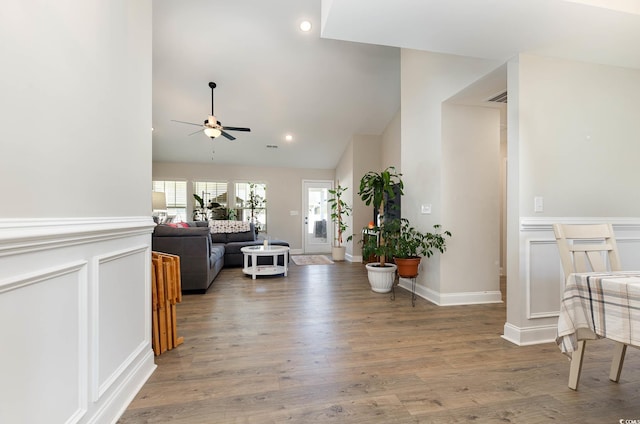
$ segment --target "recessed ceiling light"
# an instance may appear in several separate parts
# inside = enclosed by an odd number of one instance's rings
[[[302,21],[299,26],[302,31],[307,32],[311,30],[312,26],[311,22],[306,20],[304,21]]]
[[[287,141],[291,141],[293,140],[293,136],[291,134],[287,134],[285,137],[286,142]]]

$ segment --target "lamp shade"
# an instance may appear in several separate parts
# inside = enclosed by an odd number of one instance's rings
[[[166,197],[164,192],[152,192],[152,210],[165,210],[167,209],[166,202]]]
[[[213,128],[208,127],[204,129],[204,133],[209,137],[211,138],[215,138],[221,135],[221,130],[214,128]]]

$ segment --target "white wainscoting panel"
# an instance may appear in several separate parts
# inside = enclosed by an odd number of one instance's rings
[[[139,246],[128,250],[111,253],[97,257],[97,277],[94,281],[96,296],[94,300],[98,307],[94,310],[97,332],[94,361],[98,364],[94,390],[94,400],[103,395],[108,388],[120,377],[150,343],[151,329],[140,325],[131,325],[131,323],[148,323],[146,316],[151,312],[139,306],[149,304],[148,291],[145,286],[135,282],[145,281],[149,278],[151,258],[148,246]]]
[[[48,220],[0,220],[0,366],[0,423],[48,424],[53,423],[114,423],[155,368],[151,347],[150,278],[151,234],[154,225],[150,217],[126,217]]]
[[[528,319],[552,317],[557,317],[559,313],[560,302],[563,286],[564,275],[561,266],[557,244],[555,239],[543,239],[529,238],[527,244],[526,255],[528,268],[526,272],[526,310]]]
[[[49,422],[77,422],[87,410],[86,387],[87,331],[86,262],[79,261],[52,268],[40,269],[0,281],[0,374],[1,378],[0,391],[3,406],[0,410],[0,422],[44,423]],[[23,419],[16,421],[9,419],[19,416]]]

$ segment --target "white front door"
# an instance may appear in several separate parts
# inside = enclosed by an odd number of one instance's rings
[[[304,253],[330,253],[333,237],[333,226],[330,217],[330,211],[327,202],[329,195],[328,190],[333,189],[333,181],[317,181],[305,180],[303,183],[303,201],[302,210],[304,214],[303,223]]]

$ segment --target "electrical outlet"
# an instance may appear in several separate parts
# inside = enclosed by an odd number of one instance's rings
[[[424,214],[431,214],[431,204],[425,204],[421,205],[421,213]]]

